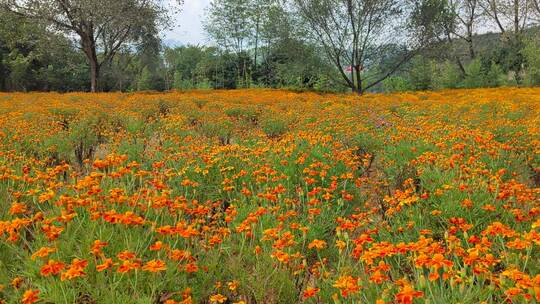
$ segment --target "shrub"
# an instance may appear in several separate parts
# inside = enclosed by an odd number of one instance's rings
[[[258,121],[260,114],[255,107],[242,107],[244,108],[237,107],[233,107],[235,108],[230,108],[225,110],[225,114],[230,117],[233,118],[238,119],[242,119],[251,124],[255,125],[259,122]]]
[[[431,62],[427,58],[420,56],[414,58],[411,62],[411,68],[408,74],[413,90],[428,90],[432,88],[432,77],[433,67]]]
[[[485,75],[483,71],[481,62],[479,59],[475,59],[468,64],[466,68],[466,75],[463,81],[463,86],[467,88],[477,88],[485,86]]]
[[[90,115],[83,118],[74,124],[69,133],[69,140],[73,149],[75,161],[81,168],[85,159],[92,159],[98,145],[103,143],[106,141],[105,132],[107,121],[107,117],[102,113],[100,114]]]
[[[536,40],[531,40],[527,42],[525,47],[522,51],[526,61],[525,84],[529,86],[536,86],[540,85],[540,43]]]
[[[457,65],[448,61],[446,61],[438,66],[437,73],[434,73],[433,80],[433,87],[439,89],[452,89],[460,87],[461,82],[462,78],[462,75]]]
[[[412,89],[412,86],[408,80],[404,77],[400,76],[391,76],[383,81],[383,90],[386,92],[399,92],[408,91]]]
[[[75,109],[66,109],[54,108],[49,110],[50,113],[55,117],[55,121],[61,125],[64,130],[70,129],[69,128],[69,126],[72,121],[76,118],[79,112],[79,110]]]
[[[200,128],[202,132],[206,137],[213,138],[218,138],[219,142],[223,145],[227,145],[231,143],[232,136],[233,132],[233,126],[231,122],[227,120],[223,120],[218,118],[212,120],[203,122]]]
[[[485,81],[484,85],[488,87],[496,87],[501,86],[505,84],[505,77],[504,72],[500,65],[496,64],[495,62],[491,62],[491,65],[486,75]]]
[[[288,129],[288,125],[284,120],[276,118],[270,118],[263,121],[261,126],[265,134],[270,138],[276,138],[280,137],[286,133]]]

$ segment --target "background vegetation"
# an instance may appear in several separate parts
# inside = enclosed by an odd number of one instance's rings
[[[405,1],[329,0],[306,1],[296,0],[213,0],[205,15],[204,27],[211,43],[207,45],[166,46],[160,39],[160,31],[169,26],[178,7],[165,6],[158,1],[119,1],[117,6],[85,0],[69,1],[71,7],[64,11],[60,4],[64,1],[25,1],[1,0],[0,10],[0,91],[121,91],[253,88],[260,87],[328,91],[395,91],[508,86],[535,86],[540,84],[540,39],[536,28],[540,15],[536,0],[409,0]],[[101,15],[117,17],[100,19],[88,12],[99,10]],[[118,12],[130,6],[131,14]],[[88,29],[80,24],[92,24]],[[74,15],[66,12],[81,12]]]

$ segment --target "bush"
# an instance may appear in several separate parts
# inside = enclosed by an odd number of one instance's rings
[[[463,86],[466,88],[495,87],[501,86],[507,83],[504,71],[500,65],[492,61],[482,63],[481,59],[474,59],[466,68],[466,76],[463,82]]]
[[[504,85],[506,83],[505,76],[504,72],[500,65],[499,65],[494,62],[492,62],[489,70],[486,75],[485,83],[484,85],[488,87],[496,87]]]
[[[192,81],[185,79],[182,78],[182,73],[179,72],[179,71],[175,71],[173,78],[174,76],[173,88],[177,90],[189,90],[194,88]]]
[[[225,110],[225,114],[230,117],[233,118],[237,119],[241,119],[253,125],[257,125],[260,113],[254,108],[252,107],[244,107],[242,108],[236,107],[232,108],[230,108]]]
[[[204,135],[209,138],[217,138],[221,145],[230,145],[233,133],[233,125],[230,121],[222,119],[215,117],[217,118],[204,122],[201,126],[201,130]]]
[[[286,122],[280,119],[275,118],[271,118],[263,121],[261,126],[265,134],[270,138],[276,138],[280,137],[286,133],[288,129],[288,126]]]
[[[433,67],[431,61],[424,57],[419,56],[414,58],[411,62],[411,68],[409,71],[409,77],[411,85],[414,90],[428,90],[432,88],[432,79]]]
[[[333,83],[329,77],[324,74],[321,74],[316,80],[313,85],[313,89],[317,91],[326,92],[331,92],[336,90],[336,86]]]
[[[537,40],[531,40],[527,42],[525,47],[522,52],[526,62],[525,79],[525,84],[529,86],[536,86],[540,85],[540,43],[537,38]]]
[[[437,89],[452,89],[459,88],[461,84],[462,79],[462,75],[457,65],[450,62],[451,61],[447,61],[437,67],[438,72],[433,74],[433,87]]]
[[[466,67],[466,75],[463,82],[463,86],[466,88],[477,88],[485,86],[485,75],[483,71],[481,62],[479,59],[475,59],[469,63]]]
[[[393,76],[388,78],[383,81],[383,90],[386,92],[400,92],[407,91],[411,90],[412,86],[409,82],[405,77],[397,76]]]

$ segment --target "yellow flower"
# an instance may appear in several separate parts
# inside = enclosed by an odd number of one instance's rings
[[[215,294],[217,295],[213,295],[210,297],[210,301],[213,303],[224,303],[227,299],[228,298],[220,294]]]

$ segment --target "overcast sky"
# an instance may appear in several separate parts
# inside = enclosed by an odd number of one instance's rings
[[[174,45],[193,44],[205,44],[207,43],[202,26],[202,21],[204,17],[204,10],[209,4],[211,0],[185,0],[183,7],[182,12],[175,16],[175,26],[173,30],[164,33],[164,42],[169,45],[174,46]]]

